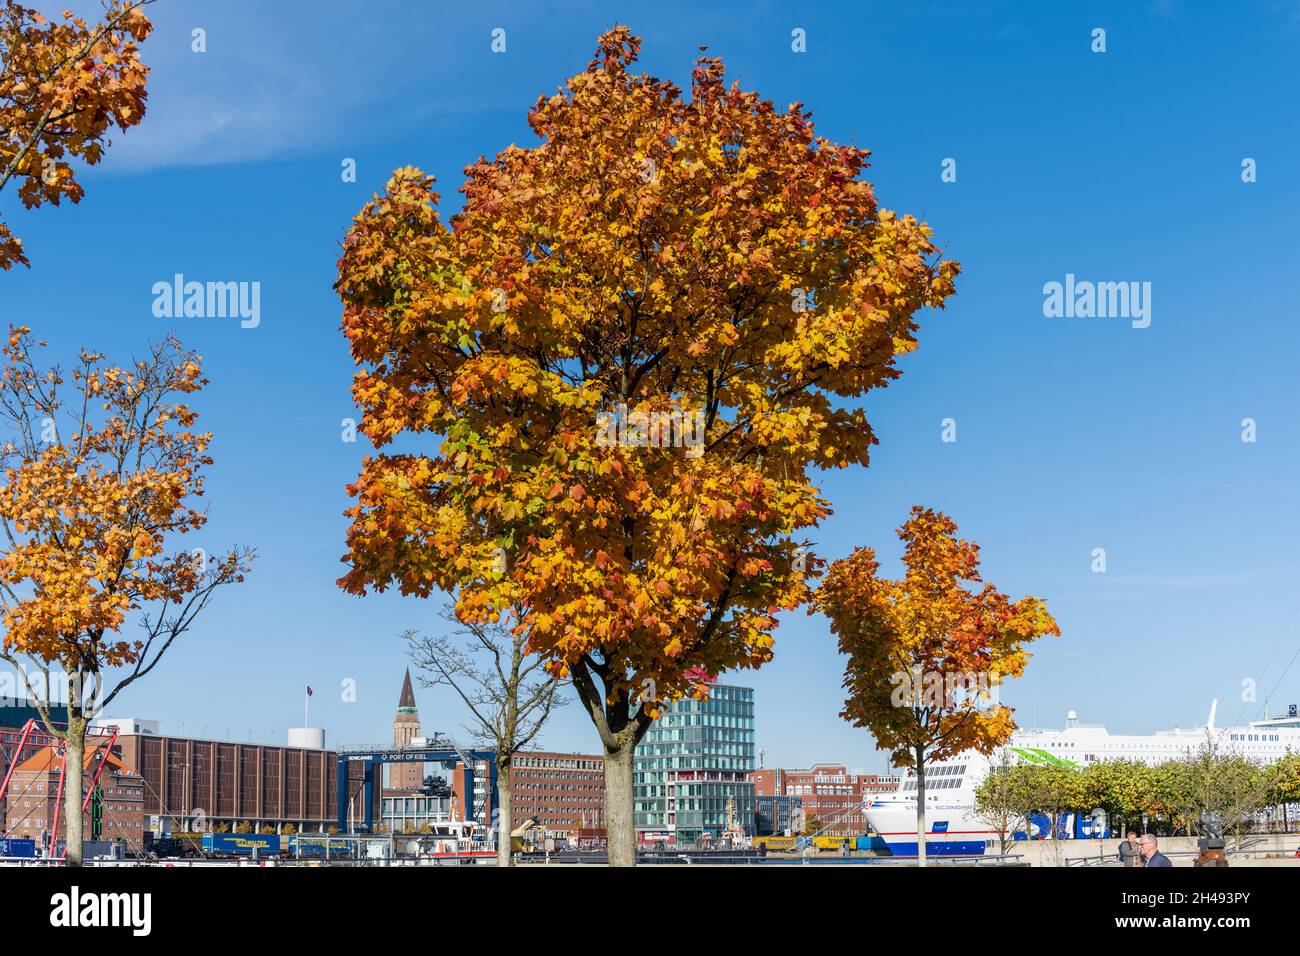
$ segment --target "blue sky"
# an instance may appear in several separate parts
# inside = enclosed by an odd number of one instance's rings
[[[642,66],[684,85],[699,44],[725,59],[731,76],[779,103],[805,102],[823,135],[873,149],[872,179],[884,206],[923,216],[964,271],[949,309],[923,318],[920,349],[905,361],[903,378],[867,403],[880,442],[870,469],[825,476],[835,514],[816,535],[818,554],[832,558],[869,543],[897,570],[896,528],[914,502],[945,509],[982,546],[987,576],[1012,595],[1044,596],[1065,635],[1039,644],[1025,678],[1003,692],[1023,725],[1059,726],[1068,708],[1115,731],[1141,732],[1204,720],[1212,696],[1220,698],[1220,722],[1255,716],[1277,681],[1274,709],[1300,698],[1300,666],[1282,675],[1299,647],[1296,535],[1300,463],[1294,226],[1300,206],[1296,93],[1300,14],[1297,3],[661,4],[433,4],[160,0],[149,12],[159,29],[143,48],[152,70],[148,116],[82,178],[88,194],[79,206],[23,212],[9,189],[0,204],[34,264],[0,276],[2,319],[31,325],[66,360],[84,343],[123,358],[171,329],[203,354],[211,384],[197,404],[215,438],[206,542],[254,544],[261,554],[250,581],[222,598],[156,671],[121,698],[116,714],[163,719],[166,731],[278,742],[302,719],[302,685],[315,687],[311,716],[335,744],[387,741],[405,663],[399,631],[437,625],[433,604],[390,596],[350,597],[337,590],[349,482],[367,446],[339,440],[352,372],[332,288],[338,243],[354,213],[396,166],[415,164],[437,176],[447,209],[457,206],[462,166],[513,143],[532,144],[525,110],[586,63],[601,30],[622,21],[643,37]],[[770,767],[828,760],[882,770],[870,737],[838,720],[841,662],[824,620],[799,616],[782,625],[773,664],[737,679],[757,687],[758,739]],[[261,282],[261,325],[243,330],[235,319],[155,319],[150,288],[180,272],[193,279]],[[1137,330],[1124,318],[1045,318],[1042,287],[1070,273],[1082,280],[1151,282],[1151,327]],[[595,751],[595,733],[575,706],[559,715],[543,741],[548,748]],[[425,729],[457,730],[462,718],[450,694],[417,689]],[[190,52],[193,28],[207,30],[207,53]],[[807,53],[791,52],[792,29],[807,30]],[[1241,703],[1244,679],[1257,680],[1259,702]],[[341,182],[340,163],[354,157],[359,181]],[[1258,182],[1242,183],[1243,158],[1257,160]],[[506,29],[506,53],[489,50],[493,28]],[[942,419],[956,419],[957,442],[941,442]],[[1106,549],[1107,573],[1092,573],[1093,548]],[[957,182],[940,181],[943,159],[957,160]],[[1241,441],[1244,417],[1257,420],[1258,441]],[[1106,53],[1090,52],[1095,27],[1106,29]],[[357,702],[339,700],[344,679],[357,681]]]

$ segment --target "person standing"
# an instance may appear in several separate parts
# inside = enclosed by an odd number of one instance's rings
[[[1139,850],[1145,867],[1172,867],[1172,863],[1167,856],[1159,852],[1157,838],[1152,834],[1146,834],[1138,842]]]
[[[1126,839],[1119,844],[1118,851],[1118,856],[1123,866],[1128,867],[1134,867],[1138,865],[1139,855],[1138,835],[1133,831],[1129,831]]]

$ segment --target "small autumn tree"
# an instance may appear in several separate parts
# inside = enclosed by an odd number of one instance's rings
[[[1262,767],[1247,758],[1212,745],[1205,745],[1163,765],[1167,769],[1165,803],[1169,810],[1173,827],[1189,835],[1199,831],[1206,814],[1215,814],[1224,833],[1240,832],[1249,828],[1255,813],[1267,805],[1274,790],[1275,775],[1279,769],[1277,765]]]
[[[1125,758],[1095,762],[1088,766],[1088,774],[1094,778],[1094,787],[1099,796],[1098,802],[1108,812],[1112,834],[1123,837],[1130,829],[1140,833],[1143,814],[1154,813],[1157,800],[1156,773],[1152,766],[1141,760]]]
[[[925,866],[925,766],[973,750],[986,755],[1008,740],[1015,727],[1011,709],[997,702],[997,688],[1004,679],[1019,677],[1029,657],[1024,646],[1046,634],[1060,634],[1043,601],[1030,596],[1014,602],[980,577],[978,545],[956,538],[956,524],[943,513],[917,506],[897,533],[904,542],[905,577],[900,580],[882,578],[873,549],[861,548],[831,565],[810,609],[825,613],[847,659],[843,686],[848,691],[841,717],[872,732],[881,748],[891,752],[895,766],[913,768],[916,774],[919,865]]]
[[[1024,812],[1023,802],[1018,791],[1016,768],[1004,750],[975,790],[973,810],[974,818],[987,824],[998,835],[999,855],[1006,856],[1017,832],[1023,829],[1027,836],[1030,831],[1029,822]]]
[[[1055,762],[1031,765],[1025,769],[1029,779],[1028,788],[1035,799],[1035,804],[1048,819],[1052,854],[1055,865],[1062,865],[1062,841],[1069,838],[1068,824],[1070,812],[1084,811],[1085,805],[1081,792],[1083,772],[1073,766]]]
[[[1042,814],[1038,781],[1034,771],[1036,765],[1022,762],[1014,762],[1005,770],[1006,778],[1006,797],[1013,808],[1017,817],[1023,822],[1026,840],[1033,840],[1035,836],[1036,821]],[[1049,834],[1045,832],[1039,838],[1047,838]]]
[[[220,587],[241,581],[252,560],[251,550],[236,548],[222,555],[178,548],[178,538],[200,531],[208,519],[195,500],[202,496],[211,434],[193,431],[198,416],[185,402],[205,385],[198,356],[169,337],[151,348],[146,356],[124,367],[109,366],[101,355],[84,351],[69,377],[59,367],[40,368],[28,328],[10,328],[0,375],[0,442],[0,617],[4,630],[0,654],[21,676],[47,730],[64,744],[66,759],[66,831],[68,864],[80,866],[82,851],[82,768],[87,724],[129,686],[149,673],[176,639],[187,631]],[[65,696],[63,721],[56,718],[55,697]],[[128,622],[139,626],[135,636],[122,633]]]
[[[1272,792],[1271,799],[1279,808],[1282,825],[1282,832],[1289,833],[1291,821],[1288,814],[1288,804],[1300,802],[1300,756],[1289,751],[1272,768],[1271,778]]]
[[[512,866],[512,770],[515,754],[529,747],[548,721],[554,709],[567,702],[558,693],[564,682],[546,669],[541,659],[527,651],[527,631],[511,625],[521,617],[517,608],[504,622],[460,621],[451,607],[441,614],[451,631],[437,635],[423,635],[411,630],[405,634],[409,656],[422,673],[421,682],[426,686],[448,686],[459,696],[472,717],[467,727],[476,740],[493,749],[496,761],[498,798],[497,841],[498,866]]]
[[[630,72],[641,42],[624,26],[603,34],[591,64],[528,114],[538,145],[513,146],[468,168],[463,210],[443,225],[429,176],[407,167],[357,217],[345,240],[336,287],[344,302],[343,327],[360,370],[352,387],[367,436],[379,447],[402,435],[406,451],[367,458],[356,483],[342,586],[355,593],[395,586],[407,594],[453,593],[461,620],[495,620],[510,607],[524,607],[530,649],[572,682],[604,748],[610,863],[635,864],[632,754],[653,720],[673,699],[708,693],[701,676],[759,666],[771,658],[778,612],[802,605],[815,561],[803,557],[797,535],[830,514],[810,471],[865,464],[874,439],[861,406],[844,403],[899,377],[896,359],[916,347],[916,313],[951,296],[957,264],[939,260],[926,225],[879,207],[864,173],[868,152],[817,137],[809,113],[796,103],[783,111],[725,79],[721,61],[701,56],[693,70],[689,99],[673,83]],[[440,444],[419,447],[416,435],[441,436]]]
[[[69,161],[78,160],[92,166],[101,161],[112,126],[125,131],[144,117],[148,69],[140,60],[137,44],[148,36],[153,28],[141,8],[154,0],[115,0],[105,5],[102,21],[92,24],[66,11],[59,21],[49,22],[39,12],[11,0],[0,0],[0,192],[12,181],[17,183],[18,197],[27,209],[68,199],[79,203],[84,193]],[[9,270],[15,263],[28,264],[21,242],[0,219],[0,269]]]

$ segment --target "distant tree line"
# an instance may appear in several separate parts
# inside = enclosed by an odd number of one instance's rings
[[[976,792],[975,811],[980,820],[1004,834],[1001,850],[1005,854],[1015,832],[1028,832],[1030,815],[1047,818],[1053,834],[1066,815],[1105,810],[1112,834],[1132,829],[1175,835],[1197,835],[1204,813],[1216,813],[1226,835],[1250,831],[1261,813],[1288,831],[1294,817],[1286,805],[1300,802],[1300,755],[1289,754],[1273,763],[1263,765],[1240,756],[1203,751],[1151,766],[1134,760],[1102,761],[1081,768],[1064,763],[1013,763],[1007,758],[994,765]]]

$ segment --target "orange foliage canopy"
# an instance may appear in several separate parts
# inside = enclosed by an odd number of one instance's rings
[[[402,450],[367,458],[356,483],[342,586],[355,593],[394,586],[407,594],[454,591],[462,619],[480,619],[523,606],[532,648],[560,671],[593,669],[605,680],[606,702],[636,697],[649,707],[699,688],[699,674],[760,665],[771,658],[776,615],[806,601],[812,564],[800,560],[795,535],[829,514],[809,471],[866,463],[873,436],[862,409],[843,403],[899,377],[895,359],[917,347],[915,313],[952,295],[957,263],[940,261],[925,224],[880,208],[863,173],[868,152],[822,139],[799,103],[782,110],[725,80],[721,61],[703,56],[693,70],[689,100],[671,83],[629,71],[641,42],[622,26],[605,33],[590,66],[532,108],[528,121],[542,142],[529,148],[514,146],[468,167],[464,209],[444,226],[430,176],[402,168],[356,218],[344,242],[336,287],[344,302],[343,329],[359,366],[352,393],[364,413],[363,430],[379,447],[401,437]],[[689,429],[698,412],[701,442],[693,449],[604,439],[599,417],[623,407],[631,414],[658,412]],[[444,436],[435,451],[409,442],[418,434]]]
[[[11,328],[0,373],[0,419],[11,433],[0,452],[0,600],[4,627],[3,652],[24,654],[45,663],[59,662],[69,674],[98,673],[101,667],[137,664],[149,654],[151,639],[175,637],[175,624],[187,624],[215,585],[241,580],[250,555],[238,552],[207,558],[184,550],[167,553],[170,538],[202,529],[207,517],[192,501],[203,493],[202,468],[212,462],[207,450],[211,435],[192,431],[197,413],[175,398],[203,388],[199,357],[169,338],[132,367],[108,367],[99,355],[84,351],[71,376],[71,396],[63,394],[66,378],[61,370],[37,368],[28,329]],[[118,634],[128,614],[153,603],[156,610],[144,618],[143,640]]]
[[[844,680],[847,697],[841,716],[856,726],[869,729],[882,749],[892,751],[897,766],[915,766],[915,749],[921,748],[927,760],[942,761],[971,748],[985,755],[1007,740],[1015,728],[1011,709],[996,701],[996,688],[1003,679],[1021,676],[1029,657],[1025,645],[1043,636],[1061,634],[1041,599],[1029,596],[1014,602],[980,577],[977,544],[956,538],[957,526],[946,514],[917,506],[897,533],[905,543],[903,580],[882,579],[873,549],[857,548],[849,557],[833,562],[815,595],[812,608],[828,615],[841,652],[848,656]]]
[[[77,158],[92,166],[101,160],[111,126],[126,129],[139,123],[145,112],[147,69],[140,61],[136,43],[145,39],[153,28],[135,0],[116,0],[107,7],[102,23],[92,25],[66,12],[60,22],[49,22],[38,12],[10,0],[0,0],[0,190],[12,179],[19,180],[18,195],[28,209],[49,202],[58,205],[64,197],[78,203],[84,192],[67,160]],[[0,220],[0,269],[11,269],[14,263],[28,264],[21,243]]]

